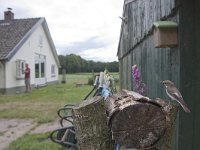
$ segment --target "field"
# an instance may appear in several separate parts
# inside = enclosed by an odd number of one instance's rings
[[[91,86],[85,85],[88,81],[93,75],[92,73],[81,73],[77,74],[66,74],[66,84],[49,85],[41,88],[35,89],[30,93],[24,93],[13,95],[0,95],[0,118],[29,118],[33,119],[40,124],[54,121],[57,117],[56,111],[60,108],[66,104],[76,104],[83,100],[83,99],[92,88]],[[7,150],[23,150],[27,149],[29,150],[33,149],[35,150],[39,149],[50,150],[62,149],[60,146],[52,144],[53,143],[44,139],[47,139],[47,134],[43,134],[31,135],[28,134],[24,137],[19,139],[11,144]],[[114,73],[115,78],[118,78],[118,73]],[[76,86],[77,83],[81,83],[81,86]],[[30,145],[34,145],[33,148],[30,148]]]
[[[14,95],[1,95],[0,100],[0,118],[32,118],[36,120],[36,121],[40,123],[44,123],[55,120],[56,115],[56,111],[61,107],[65,105],[70,103],[75,104],[81,101],[91,88],[90,86],[86,85],[85,85],[81,87],[76,87],[76,83],[74,82],[86,82],[87,84],[87,79],[89,76],[89,74],[82,75],[80,74],[78,75],[67,75],[67,83],[65,84],[50,85],[42,88],[36,89],[35,89],[30,93],[25,93]]]

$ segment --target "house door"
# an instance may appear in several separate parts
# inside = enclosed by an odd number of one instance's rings
[[[45,70],[46,66],[45,62],[46,64],[46,60],[45,56],[41,55],[36,55],[35,58],[35,86],[41,86],[46,84],[46,75]]]

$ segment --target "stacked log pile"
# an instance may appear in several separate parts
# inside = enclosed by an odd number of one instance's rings
[[[104,149],[109,150],[113,149],[113,141],[118,144],[127,148],[148,149],[162,149],[166,150],[171,149],[171,144],[172,134],[177,112],[177,107],[165,100],[160,99],[152,100],[137,93],[132,91],[123,90],[120,92],[109,97],[105,102],[101,97],[95,97],[91,99],[85,101],[73,109],[74,117],[73,115],[77,139],[81,150],[92,149],[97,150]]]

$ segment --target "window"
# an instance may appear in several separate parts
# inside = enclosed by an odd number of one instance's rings
[[[45,67],[44,64],[45,66],[44,62],[41,62],[41,76],[42,78],[45,77]]]
[[[35,78],[39,78],[39,63],[35,63]]]
[[[37,54],[36,56],[35,54],[35,78],[45,78],[45,56]]]
[[[24,72],[25,68],[25,60],[16,60],[16,79],[23,79],[25,76]]]
[[[38,45],[41,49],[43,46],[43,39],[42,35],[39,35],[38,40]]]
[[[54,77],[56,76],[55,65],[51,65],[51,76]]]

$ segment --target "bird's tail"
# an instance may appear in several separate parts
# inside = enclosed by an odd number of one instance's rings
[[[191,112],[186,103],[184,102],[180,103],[180,104],[184,110],[185,112],[190,113]]]

